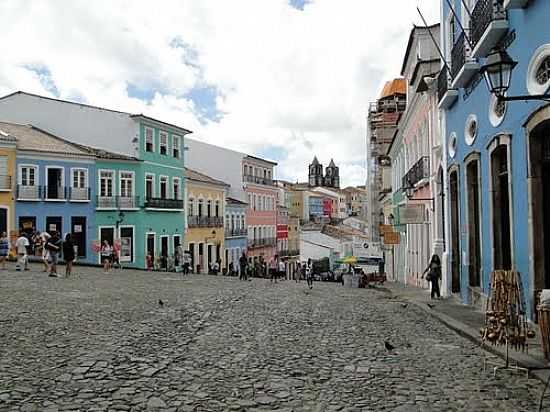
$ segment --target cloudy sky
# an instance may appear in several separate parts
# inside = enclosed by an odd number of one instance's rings
[[[266,157],[279,162],[277,177],[294,181],[306,179],[308,164],[315,153],[326,166],[332,156],[341,169],[343,184],[363,184],[365,179],[366,110],[370,101],[375,100],[384,81],[398,75],[412,24],[422,24],[415,9],[419,6],[431,24],[439,20],[439,0],[150,0],[0,0],[0,96],[20,90],[126,111],[146,114],[193,130],[196,139]]]

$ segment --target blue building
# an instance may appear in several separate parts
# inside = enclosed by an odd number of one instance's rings
[[[70,143],[35,127],[10,123],[0,123],[3,130],[16,138],[16,191],[15,224],[18,229],[24,231],[57,231],[63,235],[71,233],[78,249],[77,260],[82,262],[97,263],[96,254],[92,253],[91,246],[95,224],[94,219],[95,211],[92,195],[95,191],[95,158],[93,154]]]
[[[227,197],[226,199],[225,218],[225,260],[228,269],[230,263],[233,263],[234,270],[239,271],[239,259],[243,252],[247,252],[247,237],[246,212],[247,204],[236,199]]]
[[[534,313],[536,290],[550,287],[550,213],[542,213],[550,209],[550,104],[536,100],[504,102],[491,92],[483,77],[481,68],[497,55],[496,50],[505,51],[517,64],[512,71],[508,89],[501,89],[508,97],[544,94],[550,86],[550,2],[519,0],[451,0],[453,11],[445,0],[441,0],[443,13],[441,26],[443,50],[447,64],[441,71],[437,82],[447,160],[447,251],[450,264],[447,279],[449,288],[466,303],[483,302],[488,296],[491,272],[500,269],[512,269],[520,273],[524,299],[529,317]]]
[[[308,197],[309,209],[309,216],[310,220],[314,220],[319,219],[323,217],[323,198],[320,196],[310,193]]]

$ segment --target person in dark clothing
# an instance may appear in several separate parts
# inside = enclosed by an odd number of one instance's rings
[[[247,280],[247,272],[248,260],[244,251],[239,259],[240,273],[239,280]]]
[[[59,234],[57,231],[53,231],[52,236],[47,240],[46,246],[49,252],[51,264],[50,265],[50,270],[49,277],[57,277],[57,265],[59,254],[61,251],[61,239]]]
[[[439,257],[436,253],[432,257],[428,266],[423,273],[424,278],[424,274],[427,281],[431,282],[431,299],[438,298],[439,300],[440,296],[439,281],[442,277],[441,272],[441,262]]]
[[[66,236],[62,246],[63,251],[63,255],[66,265],[65,275],[67,279],[72,275],[72,269],[74,258],[75,260],[74,245],[70,232]]]

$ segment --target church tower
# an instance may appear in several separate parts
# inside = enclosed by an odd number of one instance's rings
[[[309,186],[314,187],[323,186],[323,166],[319,162],[316,156],[315,156],[312,162],[309,166]]]
[[[336,166],[332,158],[329,165],[326,169],[325,182],[324,182],[326,187],[337,188],[339,190],[340,186],[339,167]]]

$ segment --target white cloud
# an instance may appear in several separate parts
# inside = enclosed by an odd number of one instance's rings
[[[41,65],[48,68],[61,98],[81,97],[92,104],[149,114],[194,130],[196,138],[251,152],[264,152],[269,145],[285,147],[288,157],[280,159],[279,176],[293,180],[305,178],[307,165],[315,153],[326,164],[332,156],[341,168],[343,184],[361,184],[364,180],[366,109],[369,102],[375,99],[384,81],[398,75],[412,23],[421,24],[415,9],[418,4],[425,11],[430,23],[438,20],[439,0],[386,0],[382,2],[359,0],[318,0],[308,3],[302,12],[290,7],[287,0],[214,0],[164,1],[153,4],[149,1],[93,1],[79,0],[39,1],[5,0],[0,3],[0,24],[4,38],[0,45],[0,95],[19,90],[49,94],[39,76],[24,67],[30,65]],[[214,85],[220,94],[216,99],[218,108],[225,114],[220,121],[199,122],[195,104],[184,95],[195,86]],[[143,90],[152,90],[149,103],[127,95],[128,82]],[[186,48],[174,47],[175,39]]]

